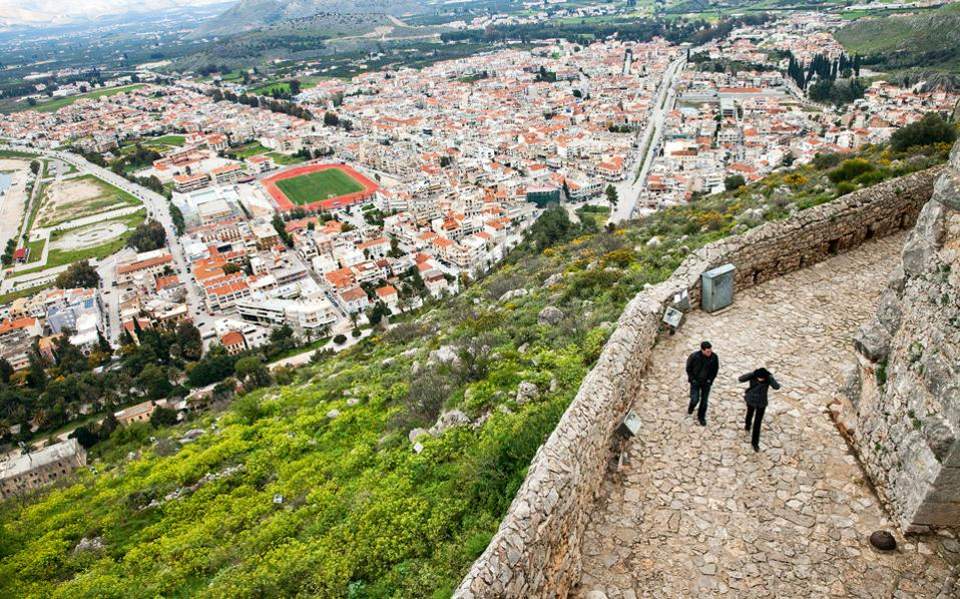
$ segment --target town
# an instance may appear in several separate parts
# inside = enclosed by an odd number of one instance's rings
[[[881,80],[860,86],[861,67],[831,35],[836,16],[800,12],[740,29],[700,46],[607,39],[584,45],[558,39],[531,49],[503,48],[425,67],[362,73],[349,79],[321,78],[285,99],[257,99],[240,80],[190,76],[172,80],[145,69],[136,78],[108,82],[113,93],[79,99],[55,110],[0,114],[0,242],[6,243],[0,289],[0,352],[10,379],[25,383],[38,364],[58,364],[67,345],[88,357],[100,373],[113,369],[114,352],[170,330],[200,340],[191,361],[211,352],[241,358],[276,347],[269,369],[304,364],[319,353],[340,351],[412,311],[458,293],[498,265],[547,207],[559,203],[574,220],[585,205],[602,211],[611,224],[759,180],[778,169],[885,141],[899,127],[934,111],[952,111],[959,97],[947,91],[903,88]],[[119,423],[149,418],[158,407],[183,413],[206,400],[232,368],[217,375],[172,381],[160,391],[146,391],[146,382],[116,406],[84,401],[68,406],[56,421],[7,422],[11,438],[25,438],[108,410]],[[40,461],[83,465],[75,444]],[[40,480],[18,464],[18,486]],[[57,91],[62,97],[87,91],[79,84]],[[67,444],[68,426],[57,438]]]

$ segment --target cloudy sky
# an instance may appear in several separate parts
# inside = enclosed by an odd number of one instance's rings
[[[224,0],[133,0],[0,0],[0,25],[58,23],[68,22],[81,18],[88,18],[134,11],[142,12],[153,10],[161,10],[181,6],[194,6],[224,2]]]

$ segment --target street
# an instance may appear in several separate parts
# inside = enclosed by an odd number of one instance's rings
[[[657,93],[655,105],[644,130],[638,137],[643,154],[640,158],[640,171],[635,175],[629,171],[623,181],[613,186],[617,189],[619,200],[610,217],[610,222],[620,222],[634,217],[639,196],[646,186],[646,178],[660,145],[667,113],[673,109],[676,98],[674,84],[686,61],[685,55],[670,64],[665,72]]]

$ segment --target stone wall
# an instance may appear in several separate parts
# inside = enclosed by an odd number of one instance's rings
[[[615,453],[615,431],[634,397],[659,331],[662,315],[676,293],[687,289],[695,303],[699,297],[699,277],[705,270],[730,262],[736,266],[736,289],[742,289],[813,264],[864,242],[911,226],[930,195],[938,169],[932,169],[847,195],[830,203],[799,212],[788,220],[765,224],[741,235],[712,243],[689,256],[667,281],[643,291],[628,304],[604,350],[552,434],[533,458],[527,476],[492,541],[473,566],[455,593],[455,597],[565,597],[580,579],[581,542],[586,518]]]
[[[924,207],[902,253],[902,258],[880,299],[877,316],[859,330],[855,340],[858,362],[851,370],[845,398],[831,407],[836,419],[853,444],[881,499],[905,531],[922,531],[930,527],[960,527],[960,143],[952,151],[950,165],[937,182],[934,196]]]

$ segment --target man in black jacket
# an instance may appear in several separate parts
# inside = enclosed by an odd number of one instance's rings
[[[759,439],[761,423],[768,403],[768,388],[781,389],[780,385],[769,371],[764,368],[760,368],[752,372],[739,376],[739,382],[747,382],[749,385],[744,394],[747,409],[745,423],[745,430],[750,431],[752,422],[752,446],[755,451],[759,452]]]
[[[711,386],[719,370],[719,358],[712,350],[712,345],[707,341],[703,341],[699,350],[692,353],[688,358],[686,364],[686,371],[690,385],[690,402],[688,408],[688,414],[692,414],[694,409],[698,408],[697,416],[700,426],[706,426],[706,414],[709,394]]]

